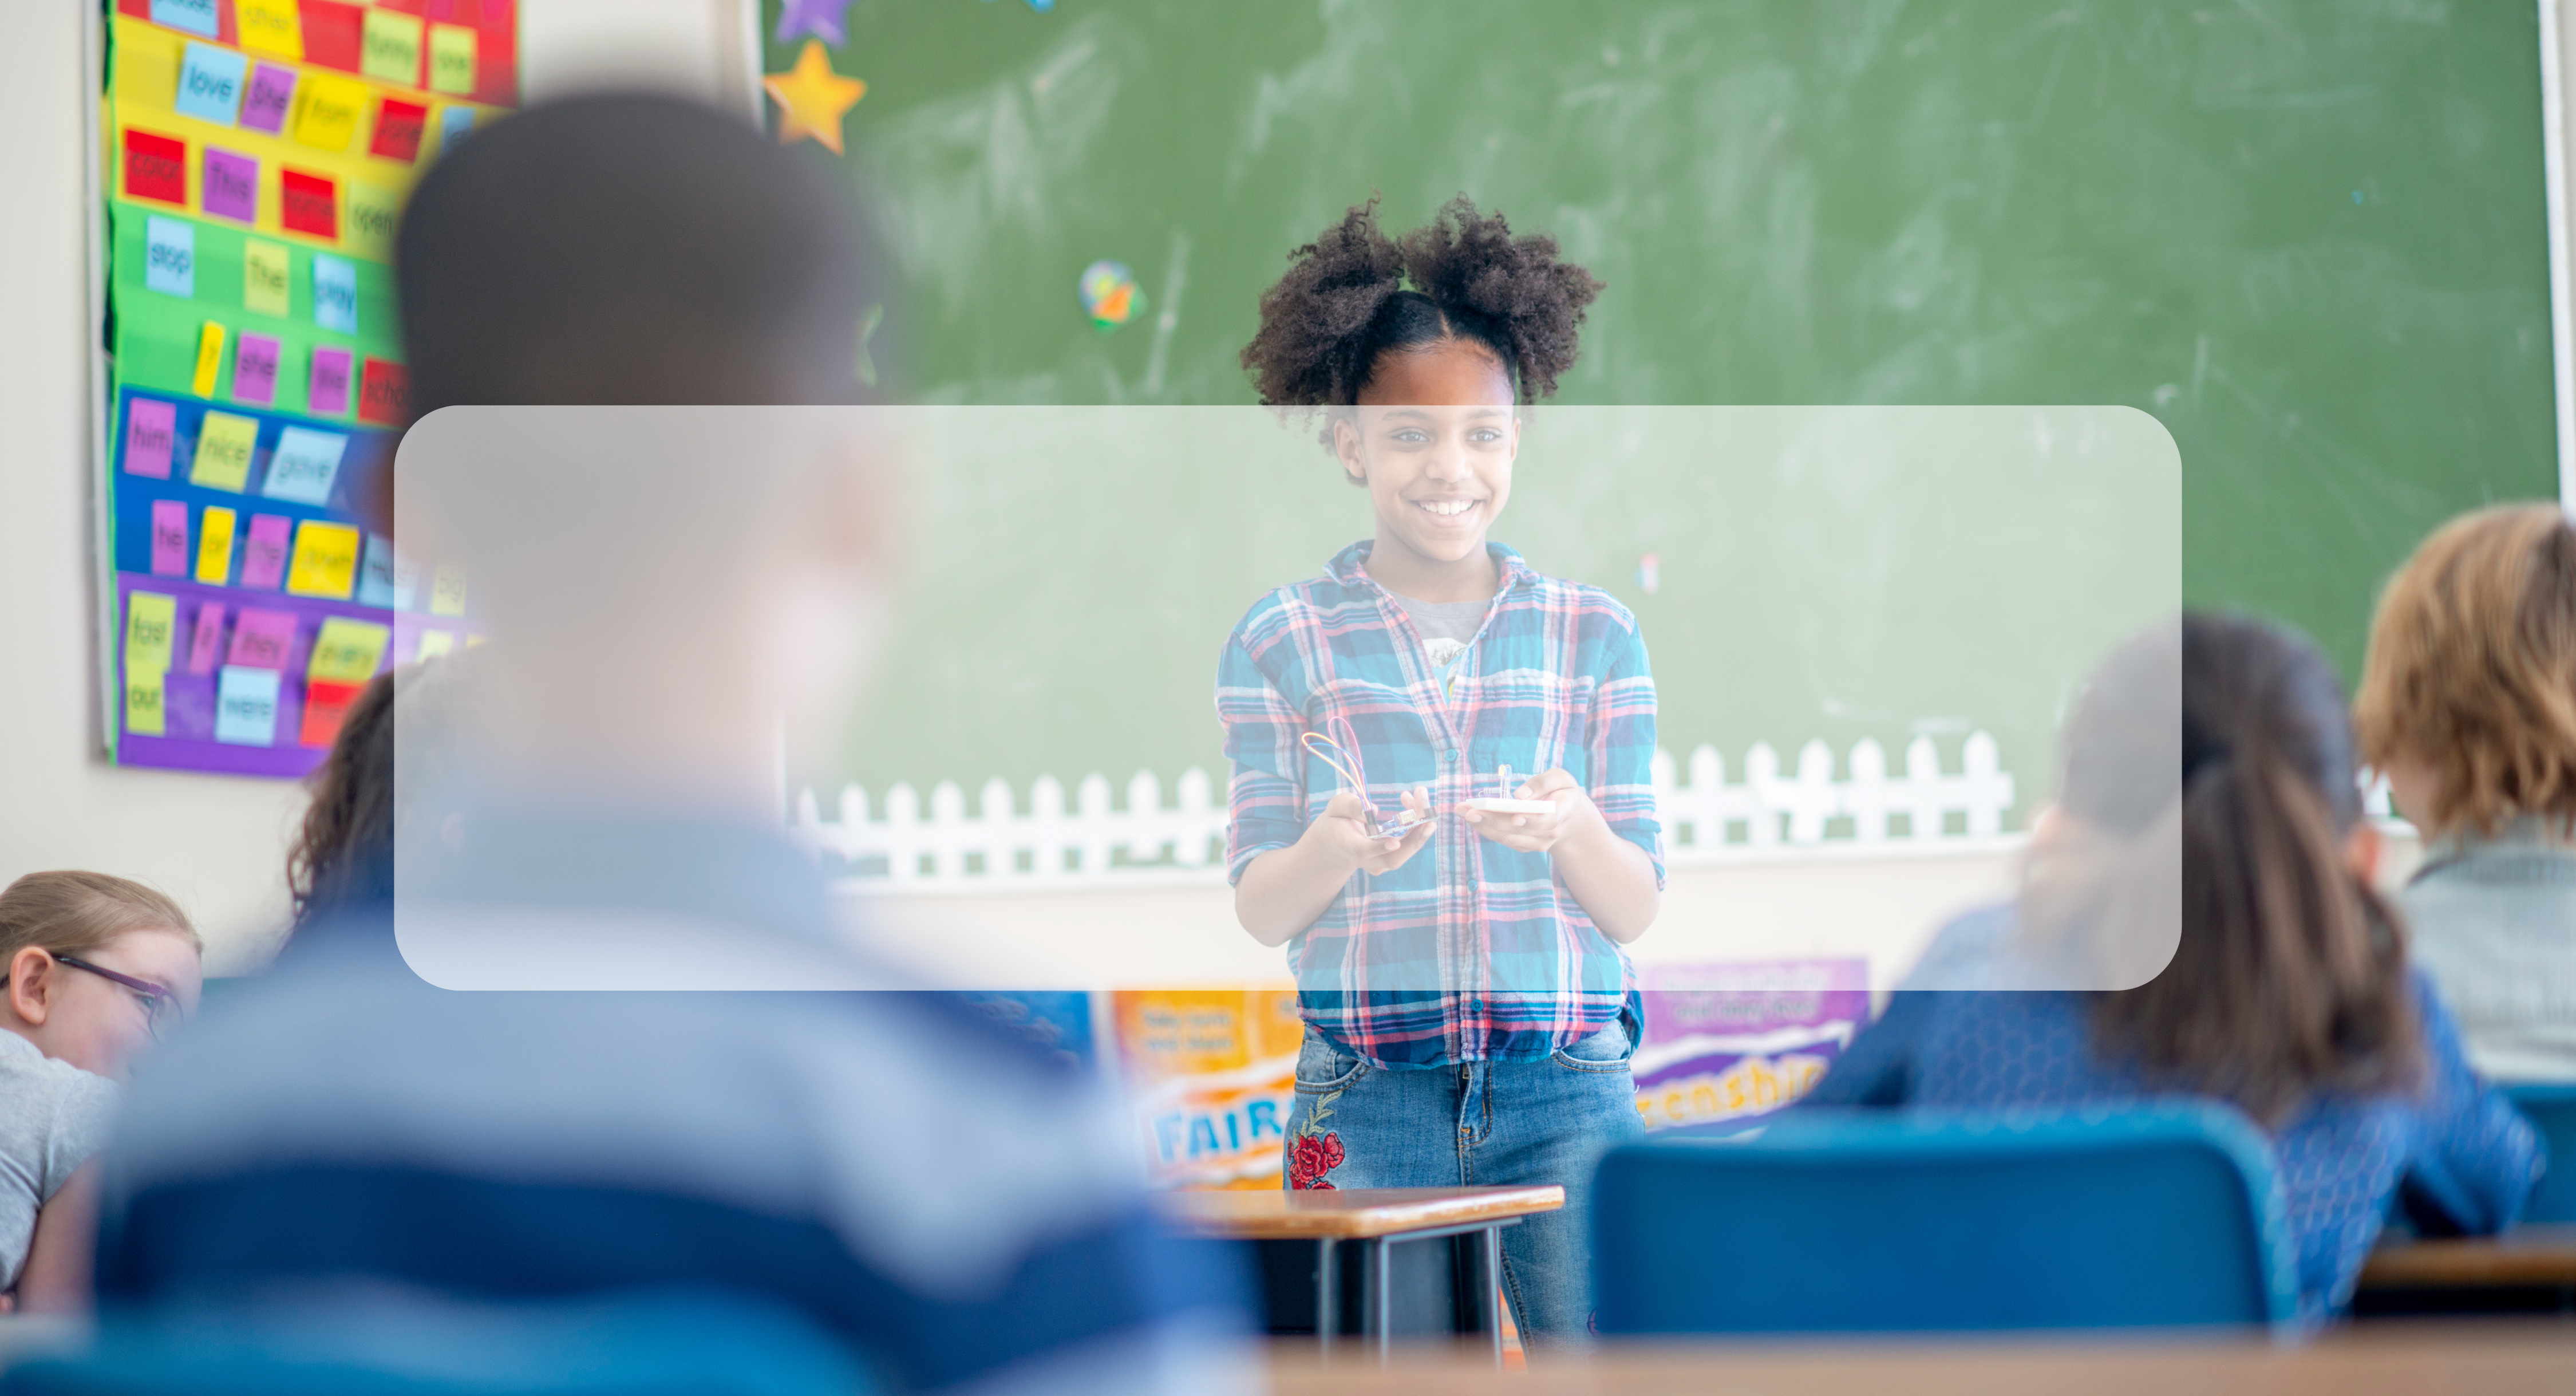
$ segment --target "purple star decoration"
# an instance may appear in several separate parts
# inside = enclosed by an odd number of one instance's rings
[[[802,34],[810,33],[822,38],[827,45],[837,47],[846,43],[845,14],[853,0],[786,0],[776,35],[776,42],[787,43]]]

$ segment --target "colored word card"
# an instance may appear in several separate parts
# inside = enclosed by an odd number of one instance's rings
[[[129,401],[127,409],[127,436],[124,468],[126,473],[157,479],[168,479],[171,473],[176,436],[175,404],[162,400],[137,398]]]
[[[150,570],[155,576],[181,576],[187,573],[188,511],[184,501],[164,499],[153,501],[151,512]]]
[[[299,79],[295,69],[260,62],[249,78],[238,121],[242,128],[273,136],[283,135]]]
[[[189,480],[191,485],[240,492],[245,489],[256,446],[258,423],[255,419],[216,411],[205,412]]]
[[[286,591],[292,595],[348,599],[353,589],[359,556],[360,534],[353,526],[307,520],[297,530],[294,548],[289,564]]]
[[[348,440],[344,434],[317,431],[302,427],[285,427],[272,455],[262,491],[263,496],[319,506],[327,504]]]
[[[270,669],[227,666],[221,671],[214,739],[224,743],[264,746],[273,745],[280,686],[280,672]]]
[[[211,45],[192,42],[185,46],[173,106],[179,114],[221,125],[233,125],[242,95],[247,61],[241,53]]]
[[[261,514],[253,516],[245,545],[241,584],[244,588],[274,591],[280,587],[288,559],[292,526],[290,520],[281,516]]]
[[[195,577],[200,583],[219,586],[225,584],[229,578],[237,514],[233,509],[220,506],[209,506],[202,513]]]
[[[194,298],[194,226],[184,220],[154,215],[146,218],[145,286],[149,290],[183,298]]]
[[[244,245],[244,305],[251,312],[284,318],[290,314],[291,253],[285,245],[258,239],[246,239]]]

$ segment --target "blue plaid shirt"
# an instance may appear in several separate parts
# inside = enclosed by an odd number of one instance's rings
[[[1238,881],[1254,857],[1297,841],[1344,782],[1301,742],[1317,731],[1356,753],[1367,800],[1391,814],[1404,791],[1427,787],[1439,822],[1427,844],[1399,869],[1379,876],[1357,871],[1320,919],[1287,943],[1305,1018],[1334,1045],[1384,1067],[1428,1067],[1473,1060],[1537,1060],[1610,1024],[1634,986],[1629,962],[1567,891],[1548,854],[1515,851],[1485,839],[1455,814],[1461,800],[1496,793],[1503,766],[1520,778],[1561,767],[1583,785],[1613,831],[1644,849],[1663,876],[1651,781],[1657,700],[1635,617],[1604,591],[1535,573],[1512,548],[1488,544],[1502,579],[1484,626],[1462,655],[1437,671],[1404,608],[1363,570],[1372,544],[1361,541],[1333,558],[1324,576],[1278,589],[1256,602],[1228,639],[1219,664],[1216,699],[1232,769],[1229,876]]]

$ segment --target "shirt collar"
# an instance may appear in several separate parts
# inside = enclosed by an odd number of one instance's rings
[[[2570,838],[2549,817],[2525,814],[2505,822],[2493,835],[2480,834],[2470,825],[2427,841],[2424,852],[2427,863],[2459,859],[2485,852],[2543,851],[2564,854],[2573,851]]]
[[[1384,588],[1366,573],[1365,564],[1373,549],[1373,539],[1363,539],[1346,547],[1329,560],[1326,566],[1327,574],[1347,585]],[[1536,582],[1537,574],[1525,562],[1520,554],[1508,545],[1489,541],[1486,545],[1489,556],[1495,560],[1500,580],[1497,597],[1517,586]]]

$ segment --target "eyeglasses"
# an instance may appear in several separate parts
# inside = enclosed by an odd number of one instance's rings
[[[183,1010],[177,998],[161,986],[66,955],[55,954],[51,957],[58,963],[102,977],[130,991],[145,1011],[148,1032],[157,1043],[182,1020]]]

